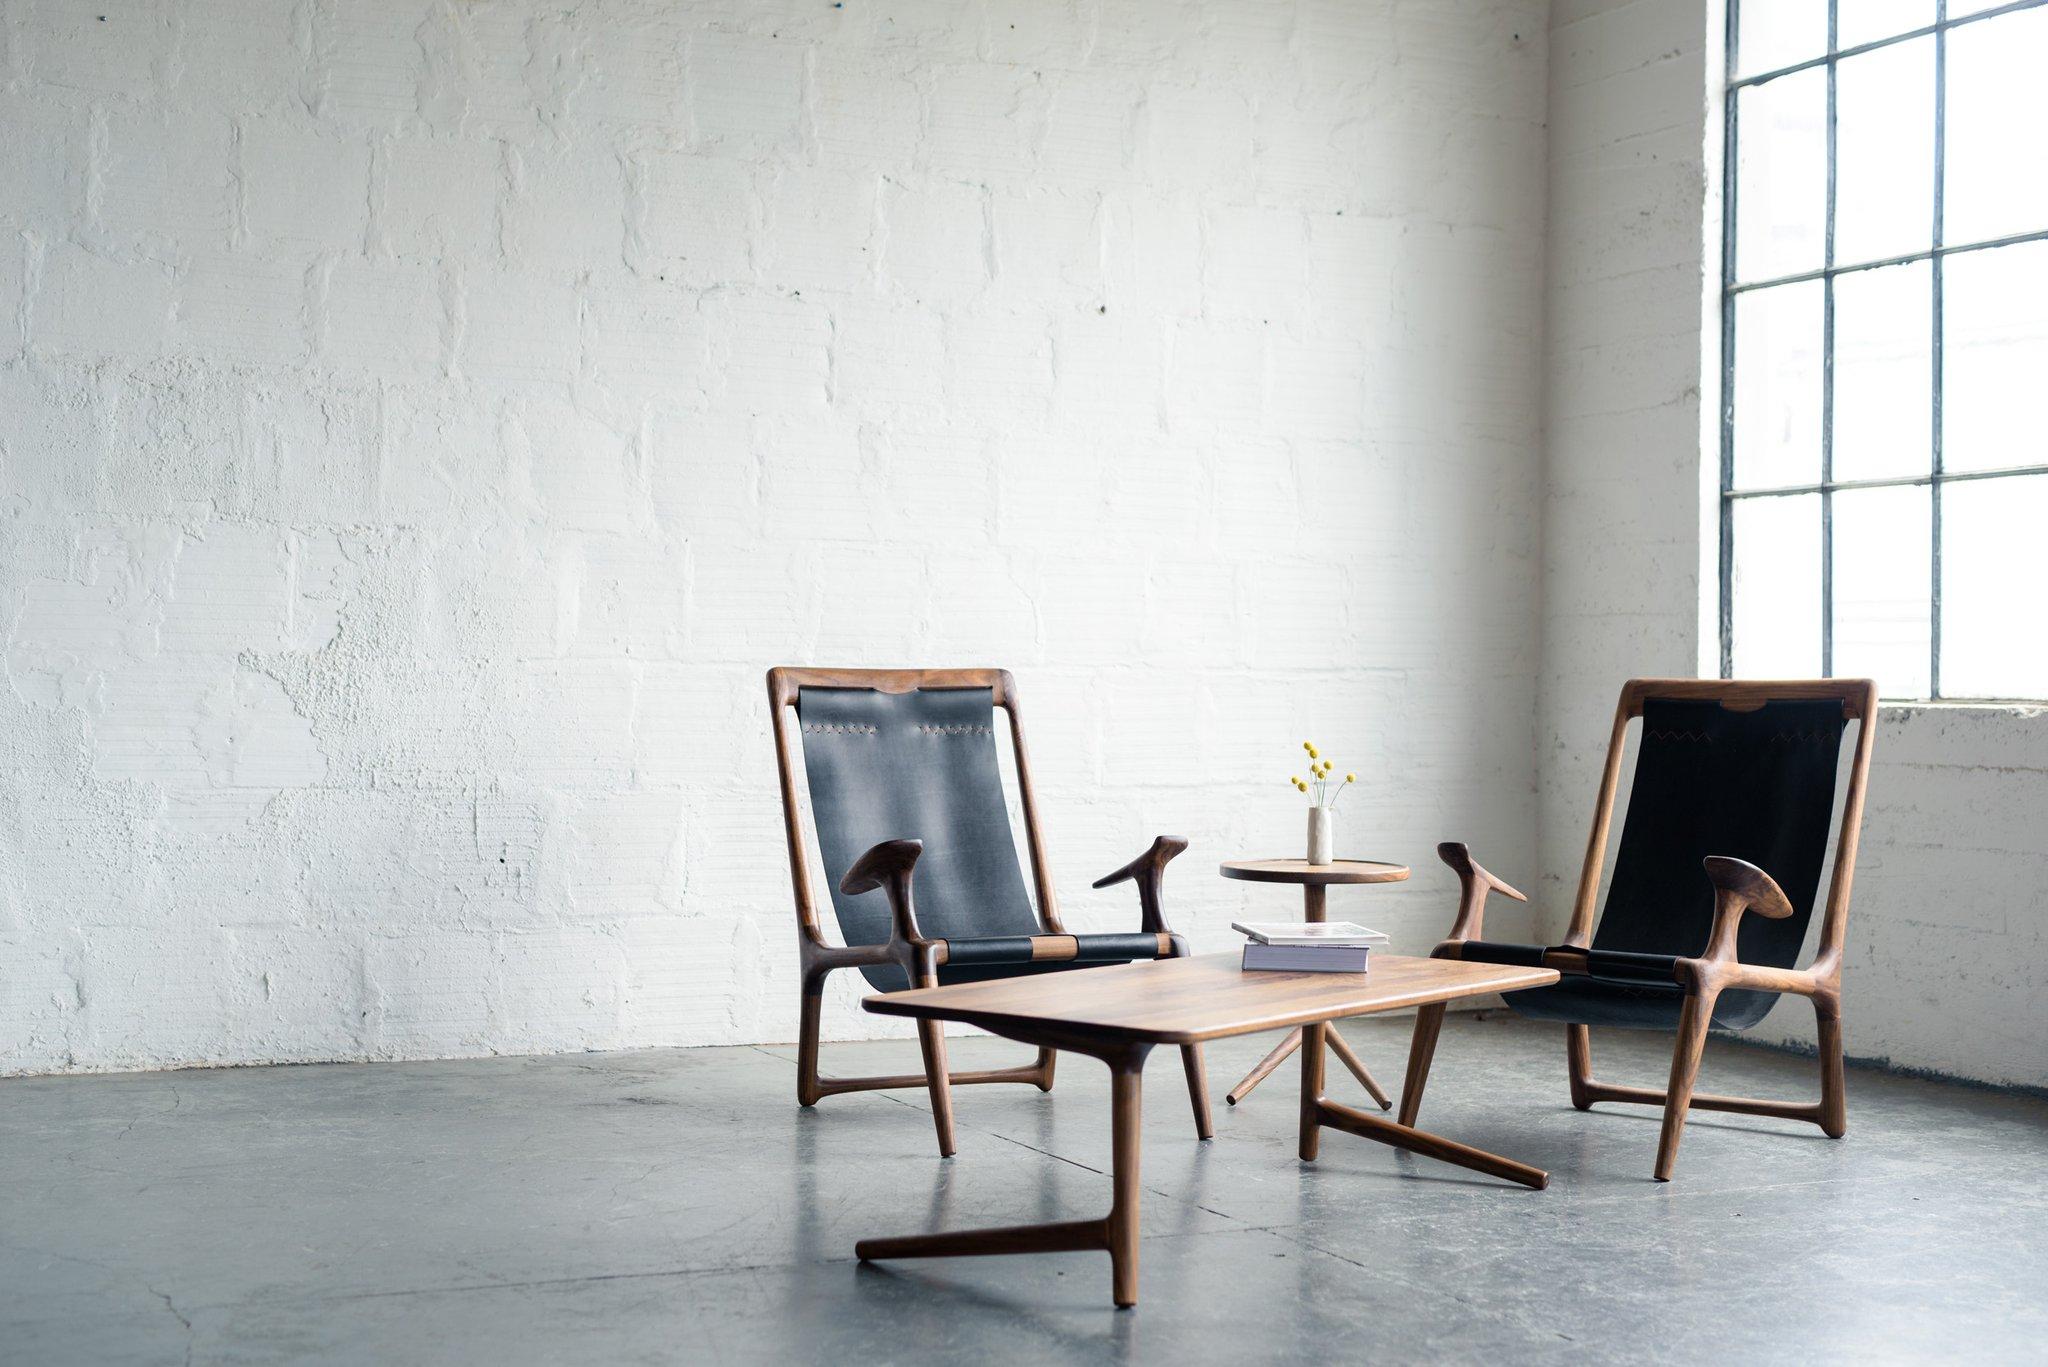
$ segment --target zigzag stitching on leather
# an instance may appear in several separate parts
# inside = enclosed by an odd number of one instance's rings
[[[1692,741],[1710,744],[1715,743],[1715,737],[1708,733],[1683,730],[1676,731],[1656,729],[1652,729],[1646,732],[1647,739],[1677,741]]]
[[[954,725],[920,724],[916,728],[919,733],[930,735],[993,735],[993,725],[960,724]]]
[[[1768,738],[1772,744],[1801,744],[1825,742],[1831,738],[1831,733],[1820,731],[1803,731],[1803,730],[1776,734]]]
[[[817,723],[803,723],[802,730],[807,733],[829,734],[872,735],[877,734],[878,728],[872,724],[849,723],[845,724]]]

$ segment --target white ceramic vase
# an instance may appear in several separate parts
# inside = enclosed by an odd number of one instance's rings
[[[1326,806],[1311,806],[1308,810],[1307,861],[1312,864],[1322,865],[1334,862],[1334,844],[1335,814],[1333,808]]]

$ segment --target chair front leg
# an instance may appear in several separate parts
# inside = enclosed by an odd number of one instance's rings
[[[1206,1142],[1213,1137],[1213,1128],[1203,1051],[1201,1044],[1181,1046],[1181,1051],[1198,1138]]]
[[[1569,1091],[1571,1102],[1575,1109],[1582,1111],[1589,1110],[1594,1101],[1590,1059],[1590,1027],[1581,1023],[1566,1024]]]
[[[804,973],[800,1002],[800,1023],[797,1068],[797,1087],[800,1107],[813,1107],[824,1095],[819,1085],[818,1063],[823,985],[827,973],[819,971]]]
[[[1670,1180],[1690,1104],[1718,990],[1709,989],[1689,991],[1682,1007],[1665,1101],[1665,1105],[1654,1176],[1659,1182]]]
[[[930,1019],[919,1019],[918,1032],[941,1157],[952,1157],[957,1151],[947,1056],[942,1022]],[[919,988],[938,987],[936,954],[932,948],[926,947],[919,952],[911,981]]]
[[[1419,1007],[1402,1091],[1398,1122],[1411,1128],[1415,1123],[1446,1010],[1444,1003],[1432,1003]]]
[[[1846,1097],[1844,1049],[1839,1000],[1816,995],[1814,1002],[1817,1018],[1818,1048],[1821,1067],[1822,1094],[1819,1123],[1824,1133],[1837,1140],[1846,1134]]]

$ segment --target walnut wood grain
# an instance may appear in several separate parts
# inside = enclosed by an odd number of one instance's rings
[[[879,1014],[958,1021],[1002,1032],[1051,1022],[1102,1038],[1179,1045],[1554,983],[1560,975],[1552,969],[1374,954],[1369,974],[1246,972],[1237,954],[1217,954],[1101,968],[1026,979],[1004,979],[882,994],[863,999],[865,1009]]]

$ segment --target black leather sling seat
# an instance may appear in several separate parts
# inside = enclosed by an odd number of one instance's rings
[[[1585,974],[1568,974],[1552,986],[1518,991],[1506,999],[1515,1011],[1531,1018],[1568,1023],[1635,1028],[1675,1029],[1686,994],[1674,975],[1678,956],[1595,950],[1584,952]],[[1746,1029],[1760,1021],[1777,999],[1778,993],[1729,988],[1719,995],[1713,1015],[1714,1024],[1726,1029]],[[1543,966],[1546,954],[1560,952],[1557,947],[1502,942],[1466,941],[1460,957],[1470,961],[1522,966]]]
[[[1701,860],[1713,854],[1755,863],[1778,882],[1795,910],[1788,918],[1744,917],[1738,931],[1739,958],[1747,964],[1789,968],[1795,964],[1809,924],[1827,851],[1844,717],[1840,701],[1775,700],[1750,710],[1734,710],[1711,700],[1651,698],[1644,703],[1635,777],[1607,900],[1589,950],[1476,940],[1461,945],[1463,959],[1540,967],[1546,954],[1583,958],[1583,973],[1567,962],[1559,984],[1507,994],[1506,1003],[1521,1015],[1565,1023],[1659,1029],[1676,1028],[1685,992],[1675,976],[1676,961],[1705,952],[1715,899]],[[1725,1029],[1755,1026],[1777,1001],[1778,993],[1729,988],[1716,1000],[1712,1021]]]
[[[1025,887],[1005,800],[994,730],[992,691],[982,688],[923,688],[896,695],[871,689],[802,687],[797,704],[814,820],[838,925],[848,945],[880,944],[890,939],[891,914],[881,889],[851,896],[840,887],[840,878],[865,851],[884,840],[919,839],[925,845],[913,874],[912,893],[921,933],[947,943],[947,962],[937,968],[941,985],[1170,957],[1173,951],[1169,937],[1139,933],[1047,935]],[[897,990],[910,985],[901,969],[887,963],[860,968],[878,990]]]

